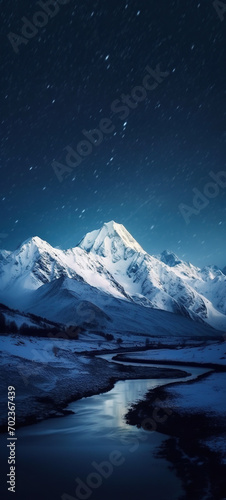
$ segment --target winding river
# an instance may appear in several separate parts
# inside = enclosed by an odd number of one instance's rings
[[[130,405],[145,396],[148,390],[175,381],[175,379],[154,379],[150,380],[130,380],[117,382],[111,391],[83,399],[70,404],[68,408],[76,412],[66,417],[46,420],[38,424],[18,429],[17,434],[16,463],[16,500],[85,500],[89,499],[94,500],[160,500],[179,499],[183,492],[181,483],[165,460],[156,458],[155,453],[166,437],[156,432],[150,432],[127,425],[124,419]],[[191,376],[180,380],[186,381],[199,375],[207,369],[179,367],[189,372]],[[6,435],[0,435],[1,456],[6,452]],[[3,482],[8,472],[6,456],[3,460],[1,470]],[[113,355],[100,356],[111,363]],[[170,364],[170,368],[179,368]]]

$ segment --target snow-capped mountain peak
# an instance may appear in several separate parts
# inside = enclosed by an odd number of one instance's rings
[[[43,251],[46,249],[52,248],[50,244],[40,238],[41,237],[36,236],[35,237],[31,237],[26,240],[18,247],[17,252],[19,253],[22,249],[22,252],[25,248],[34,249],[38,249],[42,251]]]
[[[58,290],[59,279],[67,279],[67,288],[71,290],[69,304],[73,308],[74,294],[90,296],[93,303],[107,311],[109,298],[116,301],[121,300],[150,309],[162,309],[170,312],[189,316],[196,321],[200,319],[219,329],[226,330],[226,277],[215,265],[200,269],[180,259],[173,252],[165,251],[158,257],[148,255],[123,225],[110,221],[97,230],[88,233],[77,246],[68,250],[61,250],[53,247],[37,236],[27,240],[14,252],[1,251],[0,256],[0,300],[9,306],[18,308],[21,299],[21,307],[27,307],[31,294],[40,289],[35,298],[45,302],[47,315],[50,305],[50,294],[56,306],[55,313],[60,307],[60,300],[55,295],[55,287],[49,286],[55,281]],[[68,294],[64,290],[63,297]]]
[[[130,256],[134,253],[140,253],[145,254],[145,252],[142,248],[138,243],[126,229],[122,224],[119,224],[113,221],[104,224],[101,229],[93,231],[87,234],[78,245],[87,252],[91,252],[96,254],[102,257],[106,257],[115,262],[122,259],[126,260]]]

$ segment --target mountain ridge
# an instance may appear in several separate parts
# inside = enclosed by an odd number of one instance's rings
[[[113,298],[131,302],[146,308],[162,310],[189,317],[193,320],[205,322],[216,329],[226,330],[226,277],[217,266],[206,266],[202,269],[182,260],[175,254],[166,249],[158,256],[151,256],[144,250],[123,225],[110,221],[97,230],[92,231],[86,234],[75,247],[65,250],[55,248],[37,236],[29,238],[24,242],[13,252],[8,253],[4,251],[0,251],[0,300],[11,307],[26,307],[31,302],[29,295],[51,282],[63,277],[88,286],[93,299],[95,294],[103,293]]]

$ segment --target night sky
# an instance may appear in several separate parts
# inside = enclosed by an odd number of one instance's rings
[[[213,181],[208,172],[226,171],[225,158],[225,82],[226,12],[222,21],[210,0],[191,1],[127,0],[67,1],[52,18],[37,17],[36,13],[43,10],[36,2],[9,0],[1,3],[1,175],[0,198],[1,213],[0,230],[1,235],[0,248],[14,249],[25,239],[36,235],[61,248],[75,246],[85,233],[98,228],[111,219],[123,224],[149,253],[158,254],[166,248],[197,265],[215,264],[221,267],[226,265],[225,249],[226,239],[226,178],[217,189],[205,187]],[[86,139],[81,131],[96,129],[104,118],[112,121],[112,132],[104,135],[102,142],[92,146],[92,152],[59,181],[52,167],[54,161],[66,165],[66,147],[70,146],[75,152],[78,144]],[[112,111],[112,102],[131,94],[135,87],[140,86],[148,73],[146,67],[155,70],[158,65],[163,73],[168,74],[138,103],[131,97],[132,106],[127,117]],[[21,35],[23,25],[22,16],[32,21],[34,15],[38,23],[45,23],[32,38],[14,41],[14,49],[7,35],[11,32]],[[202,210],[193,207],[194,188],[214,196],[202,203]],[[181,203],[188,205],[194,211],[186,222],[179,208]],[[149,86],[157,82],[153,79],[149,79]]]

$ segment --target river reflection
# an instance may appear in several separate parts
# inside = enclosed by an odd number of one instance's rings
[[[107,393],[86,398],[70,404],[69,408],[76,413],[63,418],[47,420],[39,424],[19,429],[17,433],[17,474],[16,478],[17,490],[15,498],[21,500],[71,500],[75,499],[79,500],[123,500],[127,499],[158,500],[178,499],[183,492],[180,481],[168,467],[167,461],[155,458],[155,452],[166,437],[156,432],[150,433],[143,430],[127,425],[124,418],[131,404],[143,398],[148,390],[173,380],[131,380],[118,382],[112,390]],[[109,462],[113,450],[120,456],[121,465],[114,466],[109,478],[101,478],[101,486],[75,492],[80,479],[85,486],[90,475],[95,472],[92,463]],[[6,453],[6,435],[1,435],[0,439],[2,464],[2,477],[5,478],[8,471]],[[8,498],[5,491],[3,498]]]

